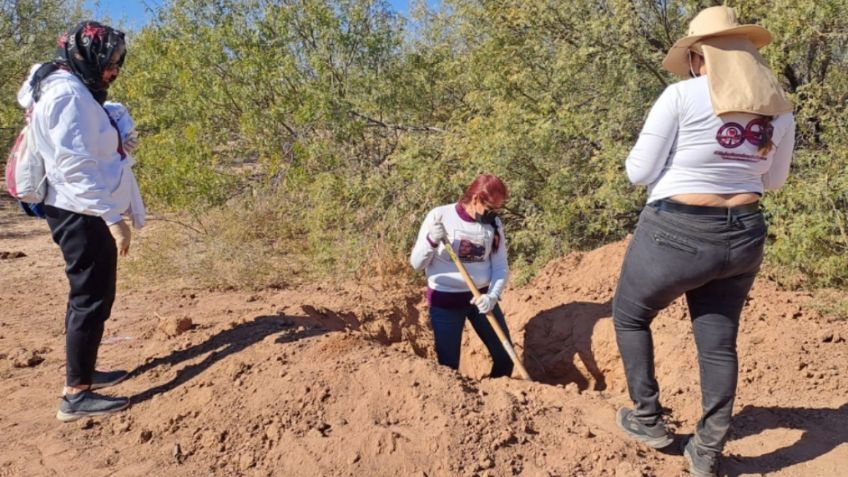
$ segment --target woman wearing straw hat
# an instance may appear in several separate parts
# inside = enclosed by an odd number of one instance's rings
[[[662,64],[669,71],[687,80],[668,86],[653,106],[639,137],[625,163],[630,182],[648,187],[648,206],[643,209],[625,257],[613,304],[615,330],[634,409],[620,408],[617,423],[627,434],[654,448],[669,446],[673,440],[662,419],[658,384],[655,378],[651,323],[656,314],[685,293],[698,352],[703,414],[684,449],[693,476],[716,476],[717,462],[729,429],[737,382],[736,336],[742,308],[761,264],[767,228],[758,204],[764,190],[780,188],[787,178],[794,145],[795,126],[790,102],[757,50],[771,41],[771,34],[760,26],[739,24],[732,8],[720,6],[704,9],[691,21],[688,35],[674,44]]]

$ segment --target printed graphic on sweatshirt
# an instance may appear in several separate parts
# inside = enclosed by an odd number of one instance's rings
[[[767,130],[769,137],[773,132],[773,126],[767,122],[764,118],[755,118],[750,121],[744,126],[735,122],[728,122],[722,125],[718,130],[716,134],[716,142],[725,149],[734,149],[742,145],[747,141],[751,145],[759,147],[765,140],[766,135],[764,134]],[[713,152],[724,160],[737,160],[749,162],[756,162],[766,160],[766,156],[755,155],[735,152],[724,150]]]
[[[486,234],[483,232],[478,233],[459,231],[454,235],[453,245],[459,258],[463,262],[482,262],[486,260]]]

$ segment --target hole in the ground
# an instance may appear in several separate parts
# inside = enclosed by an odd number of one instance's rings
[[[608,371],[619,366],[611,323],[597,327],[599,321],[611,315],[611,303],[571,302],[536,314],[523,325],[523,334],[514,332],[513,341],[523,353],[523,363],[534,381],[550,384],[565,384],[574,383],[582,390],[604,390],[610,385]],[[298,323],[317,325],[330,331],[353,330],[366,337],[384,345],[400,346],[423,358],[435,360],[432,330],[426,310],[421,304],[421,296],[409,296],[403,303],[362,313],[342,312],[314,306],[301,306],[306,316],[297,318]],[[486,376],[491,368],[490,354],[468,324],[464,334],[460,372],[478,379]]]
[[[551,384],[561,384],[576,383],[580,390],[592,389],[601,391],[607,388],[607,378],[602,370],[606,368],[607,353],[598,354],[601,347],[593,343],[597,321],[611,316],[611,303],[571,302],[546,310],[532,317],[525,326],[524,345],[524,365],[534,380]],[[604,348],[610,347],[605,343]]]

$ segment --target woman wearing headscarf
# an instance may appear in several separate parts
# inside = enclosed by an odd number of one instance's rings
[[[454,369],[459,369],[462,335],[467,319],[487,348],[493,360],[490,377],[511,376],[514,365],[485,315],[491,312],[509,340],[507,325],[498,302],[505,288],[509,274],[506,243],[502,223],[496,212],[507,200],[507,187],[497,176],[485,174],[476,177],[456,203],[439,206],[431,210],[424,219],[410,257],[411,264],[416,271],[425,271],[428,281],[427,297],[438,363]],[[475,299],[471,291],[445,249],[453,247],[481,295]]]
[[[732,8],[718,6],[705,9],[691,21],[687,36],[673,44],[662,66],[686,80],[668,86],[651,109],[641,133],[625,164],[631,183],[648,186],[648,204],[643,210],[625,256],[612,308],[617,341],[624,365],[629,393],[636,407],[619,409],[617,423],[627,434],[652,447],[661,448],[673,443],[662,417],[658,384],[655,377],[651,323],[656,314],[682,295],[686,296],[698,354],[703,415],[683,450],[693,476],[717,476],[717,465],[730,425],[737,384],[736,340],[741,311],[760,267],[767,228],[758,203],[765,190],[780,188],[787,178],[794,146],[794,123],[791,104],[757,49],[772,41],[771,33],[757,25],[740,25]]]
[[[65,421],[120,411],[129,405],[129,399],[105,396],[92,391],[118,383],[127,376],[125,371],[104,372],[95,369],[98,350],[115,297],[117,256],[129,253],[130,229],[122,218],[131,188],[125,179],[125,155],[116,126],[103,107],[110,85],[118,75],[126,54],[124,33],[94,21],[84,21],[62,35],[53,61],[35,66],[18,94],[19,103],[30,112],[34,146],[44,160],[48,186],[44,206],[44,212],[54,241],[59,245],[66,263],[66,273],[70,287],[66,316],[66,385],[56,418]]]

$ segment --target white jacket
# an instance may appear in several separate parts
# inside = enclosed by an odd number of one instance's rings
[[[117,150],[118,142],[118,132],[110,123],[106,112],[80,80],[71,73],[61,70],[55,72],[42,81],[40,100],[34,104],[29,80],[40,65],[34,65],[29,77],[18,93],[18,102],[26,109],[33,108],[31,123],[35,148],[44,159],[48,185],[44,204],[85,215],[101,216],[108,226],[118,222],[130,201],[132,187],[126,171],[130,170],[130,161],[123,160]]]

